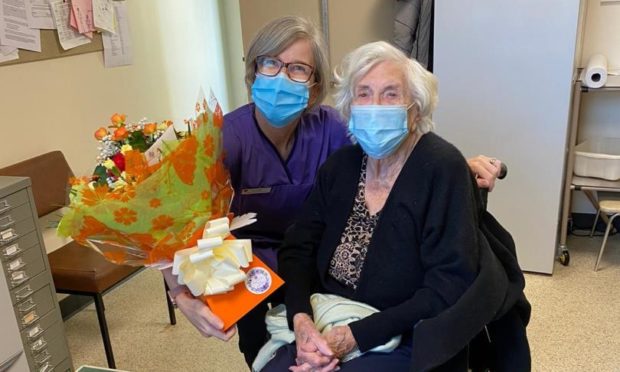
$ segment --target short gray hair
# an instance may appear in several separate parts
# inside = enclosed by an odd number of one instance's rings
[[[417,108],[420,120],[417,124],[416,131],[421,134],[432,131],[434,126],[431,116],[437,104],[438,99],[437,90],[437,80],[433,74],[426,70],[423,66],[413,59],[409,58],[399,50],[386,42],[381,41],[362,45],[345,56],[339,70],[335,73],[336,79],[335,106],[347,122],[350,116],[350,108],[354,98],[355,88],[360,79],[364,77],[373,67],[382,62],[392,61],[402,68],[409,90],[408,92]]]
[[[325,97],[327,93],[330,80],[330,71],[328,59],[325,53],[326,47],[321,33],[318,29],[312,22],[305,18],[296,16],[285,16],[271,21],[265,25],[259,30],[250,44],[245,60],[246,71],[245,76],[246,87],[251,95],[251,88],[254,82],[256,75],[256,58],[262,55],[277,56],[295,42],[304,39],[309,41],[311,46],[314,59],[314,75],[318,92],[317,99],[309,109],[321,103]]]

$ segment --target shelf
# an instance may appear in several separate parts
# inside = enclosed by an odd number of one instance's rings
[[[620,75],[608,75],[606,83],[603,87],[599,88],[591,88],[581,85],[581,91],[584,92],[610,91],[620,91]],[[577,82],[581,83],[581,80],[577,80]]]
[[[573,175],[571,185],[571,189],[578,190],[585,190],[608,191],[615,191],[620,192],[620,181],[612,181],[594,178],[582,177]]]

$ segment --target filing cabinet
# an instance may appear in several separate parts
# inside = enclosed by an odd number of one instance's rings
[[[73,370],[59,307],[41,234],[37,221],[35,207],[29,179],[21,177],[0,177],[0,262],[2,266],[0,273],[4,278],[0,283],[6,283],[2,290],[8,290],[13,314],[0,314],[3,319],[15,319],[18,332],[15,337],[20,338],[30,371],[45,372],[49,371],[62,372]],[[3,311],[11,312],[3,307]]]

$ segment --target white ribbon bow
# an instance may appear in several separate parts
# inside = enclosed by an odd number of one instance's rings
[[[246,268],[252,260],[252,252],[251,239],[223,240],[230,235],[229,219],[225,217],[209,221],[206,225],[203,234],[203,239],[199,239],[195,247],[177,251],[175,254],[171,273],[178,276],[178,284],[187,286],[194,296],[220,294],[233,290],[234,286],[246,279],[246,273],[240,268]],[[256,221],[250,217],[251,222],[244,221],[241,224],[234,220],[232,230]]]

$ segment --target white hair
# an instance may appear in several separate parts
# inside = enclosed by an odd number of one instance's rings
[[[421,134],[426,133],[433,130],[434,126],[431,116],[437,104],[438,99],[437,90],[437,78],[416,61],[409,58],[399,50],[383,40],[366,44],[357,48],[344,57],[340,67],[340,71],[335,71],[336,85],[336,91],[334,95],[335,106],[347,122],[350,116],[350,108],[354,98],[355,86],[373,67],[382,62],[391,61],[402,68],[408,87],[408,93],[418,111],[419,120],[416,126],[416,131]]]

